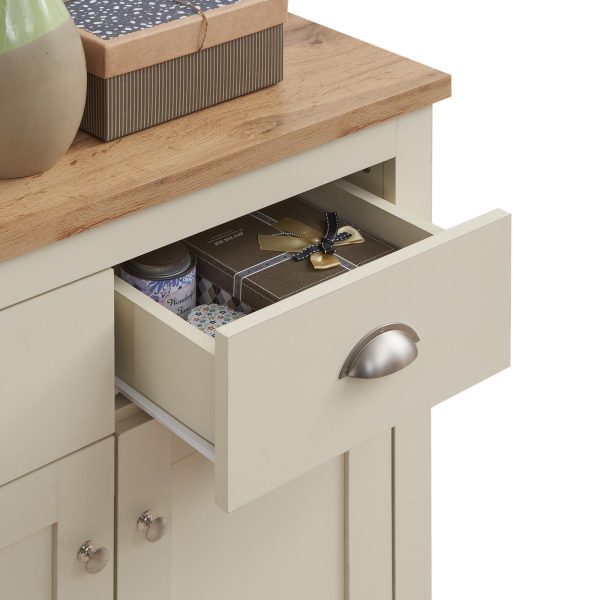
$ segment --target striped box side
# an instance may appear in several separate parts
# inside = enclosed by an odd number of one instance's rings
[[[283,24],[208,49],[112,78],[104,79],[88,73],[88,93],[81,128],[104,141],[110,141],[141,130],[258,90],[275,84],[283,80]]]

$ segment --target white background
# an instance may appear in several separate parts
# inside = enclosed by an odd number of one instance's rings
[[[454,96],[434,108],[434,222],[449,227],[500,206],[513,214],[513,368],[433,409],[433,487],[434,600],[600,600],[600,244],[600,93],[600,35],[592,1],[513,1],[499,2],[433,0],[368,2],[353,0],[290,0],[290,11],[452,74]]]

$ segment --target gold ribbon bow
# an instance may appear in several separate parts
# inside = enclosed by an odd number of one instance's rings
[[[321,245],[324,238],[323,234],[310,226],[291,218],[285,218],[272,225],[283,234],[265,235],[258,235],[259,246],[261,250],[280,252],[301,253],[313,246]],[[334,268],[341,264],[335,253],[325,253],[321,251],[316,251],[309,255],[314,269],[323,270]],[[337,229],[337,234],[350,234],[345,240],[337,241],[332,245],[335,247],[353,244],[364,243],[364,239],[358,230],[350,226],[344,226]]]

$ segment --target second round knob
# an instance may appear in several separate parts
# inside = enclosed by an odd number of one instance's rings
[[[137,521],[137,528],[145,533],[146,540],[151,543],[154,543],[163,538],[166,533],[168,528],[167,521],[164,517],[154,517],[151,511],[147,510],[140,515]]]

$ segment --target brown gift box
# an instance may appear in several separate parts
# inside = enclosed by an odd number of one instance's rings
[[[309,260],[296,261],[290,253],[267,251],[259,249],[258,235],[271,235],[278,232],[272,224],[289,217],[325,233],[325,212],[297,198],[291,198],[193,236],[185,240],[193,254],[197,257],[197,271],[199,275],[227,291],[235,298],[257,309],[267,306],[392,252],[398,249],[361,230],[364,243],[336,247],[336,254],[341,262],[340,266],[327,270],[316,270]],[[340,226],[349,225],[340,219]]]
[[[166,0],[166,4],[188,14],[160,23],[165,18],[159,2],[154,3],[156,13],[151,18],[153,26],[146,22],[139,30],[115,32],[103,25],[102,31],[94,29],[94,20],[99,4],[76,0],[66,0],[66,5],[80,31],[88,68],[88,94],[81,128],[105,142],[275,84],[283,79],[283,24],[287,19],[287,0],[238,0],[231,4],[202,12],[200,8],[208,0]],[[149,10],[143,0],[138,0],[145,10]]]

